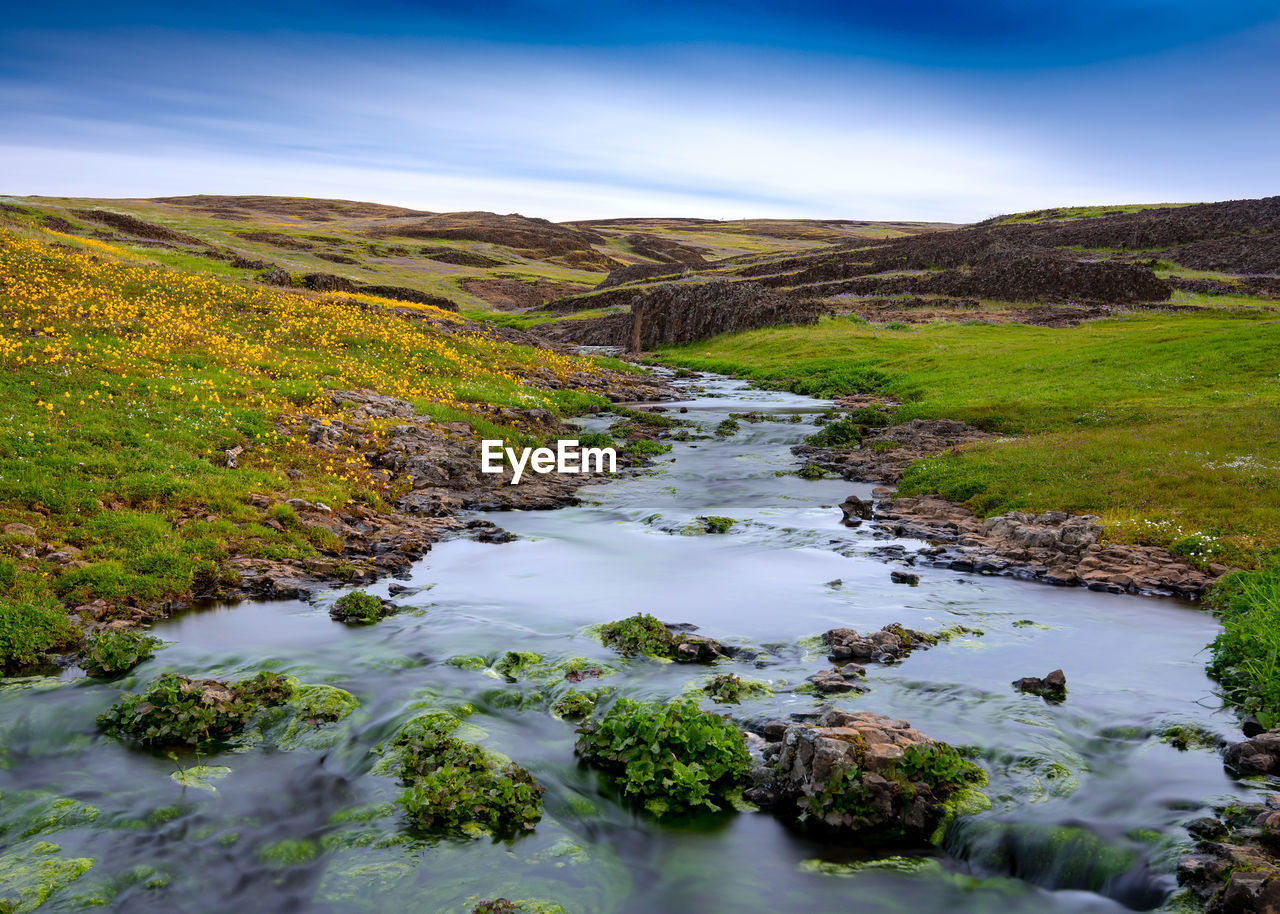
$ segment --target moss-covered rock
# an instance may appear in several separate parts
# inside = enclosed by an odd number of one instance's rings
[[[714,702],[738,704],[745,698],[772,694],[772,688],[766,683],[749,679],[743,679],[737,675],[725,673],[714,677],[701,686],[701,691],[710,696]]]
[[[578,720],[588,717],[593,711],[597,700],[592,694],[571,690],[561,696],[552,704],[551,711],[554,716],[568,720]]]
[[[710,638],[685,631],[673,632],[671,627],[645,612],[634,616],[602,625],[598,630],[602,642],[625,656],[644,655],[686,662],[710,663],[728,654],[724,646]]]
[[[339,597],[330,608],[329,613],[333,620],[353,625],[366,625],[375,623],[396,611],[396,605],[357,589]]]
[[[747,799],[812,828],[855,833],[867,840],[934,837],[940,825],[975,804],[975,800],[948,806],[948,801],[964,790],[985,784],[985,773],[951,746],[929,739],[905,722],[870,712],[851,713],[830,708],[813,724],[796,724],[786,728],[780,739],[765,748],[766,767],[756,773],[754,786],[744,794]]]

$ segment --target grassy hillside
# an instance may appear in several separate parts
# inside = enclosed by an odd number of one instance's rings
[[[65,610],[99,599],[126,610],[191,593],[217,579],[232,554],[277,559],[314,557],[334,545],[328,530],[292,524],[287,508],[269,514],[249,504],[249,494],[281,490],[340,509],[354,503],[380,509],[398,493],[355,452],[317,450],[282,426],[293,415],[340,417],[342,409],[327,392],[365,387],[403,398],[440,420],[470,420],[481,432],[516,439],[527,437],[514,410],[543,409],[565,415],[606,400],[577,388],[600,374],[598,363],[496,340],[451,312],[366,296],[308,293],[240,283],[159,263],[152,253],[49,230],[19,216],[0,226],[0,499],[0,667],[16,667],[77,638]],[[228,469],[225,451],[239,447],[239,469]]]

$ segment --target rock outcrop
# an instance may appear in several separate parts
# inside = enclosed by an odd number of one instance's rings
[[[953,748],[932,740],[910,726],[909,722],[870,712],[848,712],[828,708],[813,723],[766,724],[763,735],[772,741],[763,750],[765,763],[752,771],[753,786],[743,793],[746,798],[785,817],[794,817],[815,828],[918,839],[931,836],[952,813],[947,801],[969,784],[983,781],[981,770],[961,760]],[[931,764],[944,757],[951,765]]]
[[[823,448],[806,445],[793,446],[792,453],[804,457],[810,462],[852,481],[894,483],[900,480],[907,466],[923,458],[950,451],[974,442],[991,439],[995,436],[962,422],[944,419],[930,420],[916,419],[867,434],[861,446],[856,448]]]

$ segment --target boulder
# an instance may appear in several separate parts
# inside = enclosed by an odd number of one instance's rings
[[[1241,776],[1280,774],[1280,728],[1261,733],[1250,739],[1229,745],[1224,754],[1224,760],[1227,768]]]
[[[1066,696],[1066,680],[1062,669],[1052,671],[1043,678],[1033,677],[1026,677],[1016,680],[1012,683],[1015,688],[1021,691],[1041,696],[1047,700],[1054,701],[1064,700]]]
[[[958,760],[954,750],[921,734],[905,721],[870,712],[848,712],[828,708],[813,722],[787,724],[780,740],[765,746],[765,764],[753,771],[753,786],[743,793],[748,800],[819,829],[912,837],[930,836],[950,815],[946,800],[969,784],[985,780],[980,769]],[[957,759],[957,773],[949,780],[925,772],[933,766],[918,764],[919,760],[942,754]],[[776,731],[777,721],[766,726]]]

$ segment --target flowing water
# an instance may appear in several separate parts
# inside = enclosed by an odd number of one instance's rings
[[[25,853],[36,840],[55,843],[62,857],[94,860],[89,872],[52,898],[43,910],[78,909],[95,897],[131,911],[469,911],[477,898],[549,899],[581,912],[915,911],[1098,911],[1156,907],[1173,886],[1171,873],[1189,821],[1213,798],[1250,790],[1230,780],[1212,748],[1177,751],[1157,734],[1171,724],[1230,734],[1233,720],[1217,709],[1201,651],[1217,630],[1210,615],[1179,601],[1109,595],[919,566],[917,588],[890,583],[890,566],[870,551],[891,542],[840,525],[839,501],[870,486],[784,475],[798,466],[790,451],[829,403],[717,379],[691,390],[687,417],[707,432],[731,412],[758,411],[781,420],[744,424],[738,434],[679,443],[650,469],[584,490],[578,508],[490,515],[519,538],[501,546],[461,540],[438,544],[404,583],[424,589],[395,598],[407,609],[375,626],[354,629],[329,620],[327,601],[252,603],[190,611],[153,629],[171,645],[122,680],[106,684],[75,677],[8,682],[0,693],[0,846]],[[878,856],[838,842],[812,840],[765,813],[747,811],[660,823],[624,805],[606,782],[575,762],[573,725],[550,716],[539,682],[515,682],[444,662],[451,657],[533,650],[550,660],[587,655],[620,671],[591,685],[642,698],[672,698],[707,678],[708,668],[614,657],[586,629],[639,611],[699,626],[702,633],[765,652],[716,667],[773,684],[774,694],[718,709],[757,722],[815,708],[820,700],[795,688],[828,664],[810,637],[837,625],[871,631],[893,621],[927,632],[958,625],[978,630],[868,673],[869,694],[834,697],[835,705],[904,717],[931,737],[974,748],[990,777],[991,810],[954,825],[942,850],[907,849],[921,863],[865,864]],[[202,788],[174,780],[177,762],[98,735],[94,719],[120,695],[169,669],[193,676],[239,677],[264,667],[350,690],[361,709],[313,740],[291,749],[251,742],[197,761],[231,769]],[[529,768],[546,788],[544,817],[534,833],[514,841],[408,840],[394,805],[398,784],[375,770],[378,743],[423,709],[472,709],[464,733]],[[1010,680],[1059,668],[1067,672],[1070,698],[1058,706],[1012,690]],[[738,523],[724,536],[679,534],[698,515],[732,516]],[[924,543],[901,540],[910,555]]]

